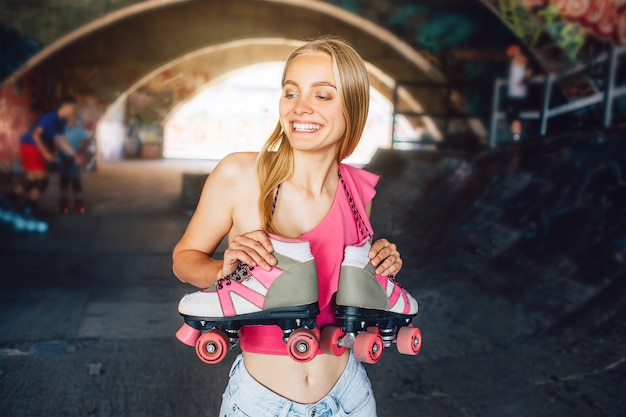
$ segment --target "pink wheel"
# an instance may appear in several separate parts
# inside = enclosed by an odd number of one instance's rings
[[[224,331],[217,329],[212,329],[201,335],[196,344],[196,352],[199,358],[204,362],[208,364],[215,364],[224,359],[230,348],[228,338]]]
[[[396,339],[396,343],[397,347],[399,353],[407,355],[417,355],[421,349],[422,339],[421,330],[418,328],[410,326],[406,326],[399,329]]]
[[[421,342],[422,340],[421,329],[410,326],[406,326],[399,329],[396,339],[397,348],[399,353],[407,355],[417,355],[421,349]]]
[[[355,339],[353,350],[355,358],[360,361],[365,363],[374,364],[378,362],[382,356],[384,345],[381,336],[378,334],[366,332],[359,332]]]
[[[301,329],[293,332],[288,338],[287,345],[288,352],[291,358],[298,362],[304,363],[312,360],[318,352],[319,340],[314,330],[306,329]]]
[[[318,327],[314,327],[316,328],[311,329],[314,333],[317,338],[318,342],[320,340],[321,336],[320,329]]]
[[[331,354],[337,356],[341,356],[345,352],[346,348],[342,346],[339,346],[339,339],[346,335],[340,327],[334,326],[326,326],[322,331],[320,341],[320,347],[323,352],[327,354]]]

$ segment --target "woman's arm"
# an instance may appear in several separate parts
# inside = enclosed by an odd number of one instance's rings
[[[276,262],[271,253],[273,249],[265,232],[253,228],[259,222],[256,206],[256,183],[254,171],[254,154],[233,154],[224,158],[207,178],[196,209],[185,232],[173,251],[173,273],[182,281],[203,289],[234,271],[240,262],[269,269]],[[230,234],[229,243],[222,261],[212,257],[223,238]],[[235,223],[234,218],[243,218]],[[242,209],[242,203],[247,205]]]
[[[228,185],[230,181],[227,174],[228,170],[223,169],[227,161],[223,161],[218,164],[205,181],[198,204],[182,237],[173,250],[173,271],[176,277],[183,281],[200,288],[207,288],[219,279],[223,261],[213,259],[212,256],[221,241],[228,233],[232,224],[231,209],[228,203]],[[220,204],[216,204],[219,200]]]

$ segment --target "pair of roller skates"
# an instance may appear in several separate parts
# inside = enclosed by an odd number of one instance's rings
[[[60,214],[70,214],[70,208],[69,199],[66,197],[61,197],[59,200],[58,210]],[[83,200],[77,197],[74,201],[74,209],[75,213],[80,214],[85,214],[86,210]]]
[[[421,349],[421,331],[412,326],[412,319],[417,313],[418,308],[416,300],[392,278],[376,275],[367,255],[371,246],[369,241],[345,249],[336,301],[337,305],[336,315],[340,326],[326,326],[321,332],[316,327],[316,317],[319,313],[317,276],[315,262],[308,242],[284,242],[271,238],[277,264],[270,272],[242,264],[235,272],[207,289],[185,295],[177,307],[185,322],[176,335],[181,342],[196,348],[196,353],[203,362],[213,364],[220,362],[238,341],[240,327],[251,325],[276,325],[281,328],[288,355],[297,362],[307,362],[313,359],[320,348],[323,352],[339,356],[348,348],[352,349],[356,358],[362,362],[377,363],[385,349],[395,342],[400,353],[414,355]]]

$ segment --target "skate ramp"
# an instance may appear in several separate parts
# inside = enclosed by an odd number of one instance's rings
[[[473,153],[380,151],[366,168],[382,175],[371,218],[378,237],[386,237],[398,243],[405,265],[397,279],[418,299],[421,307],[415,322],[423,331],[423,344],[419,359],[412,363],[401,357],[393,366],[398,375],[408,375],[400,385],[381,371],[375,387],[387,384],[403,391],[396,396],[433,415],[526,415],[531,409],[533,415],[621,415],[626,406],[623,394],[626,386],[626,149],[623,131],[584,131],[502,147],[498,150]]]
[[[573,341],[586,336],[608,323],[625,317],[626,293],[626,147],[623,130],[581,132],[507,146],[494,151],[474,154],[422,152],[401,153],[388,151],[377,154],[367,168],[382,175],[373,212],[374,228],[380,236],[387,235],[398,243],[406,265],[400,280],[421,298],[420,313],[425,333],[425,343],[442,342],[437,348],[438,355],[450,355],[449,346],[463,333],[468,348],[490,349],[530,337],[561,335]],[[429,341],[429,317],[440,327],[430,331],[435,340]],[[436,290],[444,298],[440,300],[427,298]]]

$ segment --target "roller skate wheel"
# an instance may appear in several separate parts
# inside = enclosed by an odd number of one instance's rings
[[[198,338],[196,345],[196,352],[198,356],[204,363],[211,364],[215,364],[224,359],[229,350],[229,342],[226,333],[218,329],[213,329],[207,331]]]
[[[311,361],[317,353],[319,344],[319,340],[314,330],[306,329],[294,331],[289,337],[287,341],[287,348],[290,357],[296,361],[303,363]]]
[[[19,230],[23,230],[26,226],[26,223],[23,218],[19,217],[15,217],[14,220],[14,224],[15,228]]]
[[[362,362],[370,364],[374,364],[378,362],[382,355],[384,347],[382,338],[379,334],[364,332],[360,332],[355,339],[353,350],[354,355],[356,359]]]
[[[336,326],[326,326],[322,331],[320,341],[320,347],[323,352],[327,354],[331,354],[335,356],[341,356],[347,348],[339,345],[339,341],[345,334],[341,328]]]
[[[399,353],[407,355],[417,355],[421,349],[422,339],[421,331],[419,328],[406,326],[399,329],[396,340],[396,346]]]
[[[36,221],[32,220],[28,220],[25,225],[25,229],[28,231],[36,231],[38,226]]]

